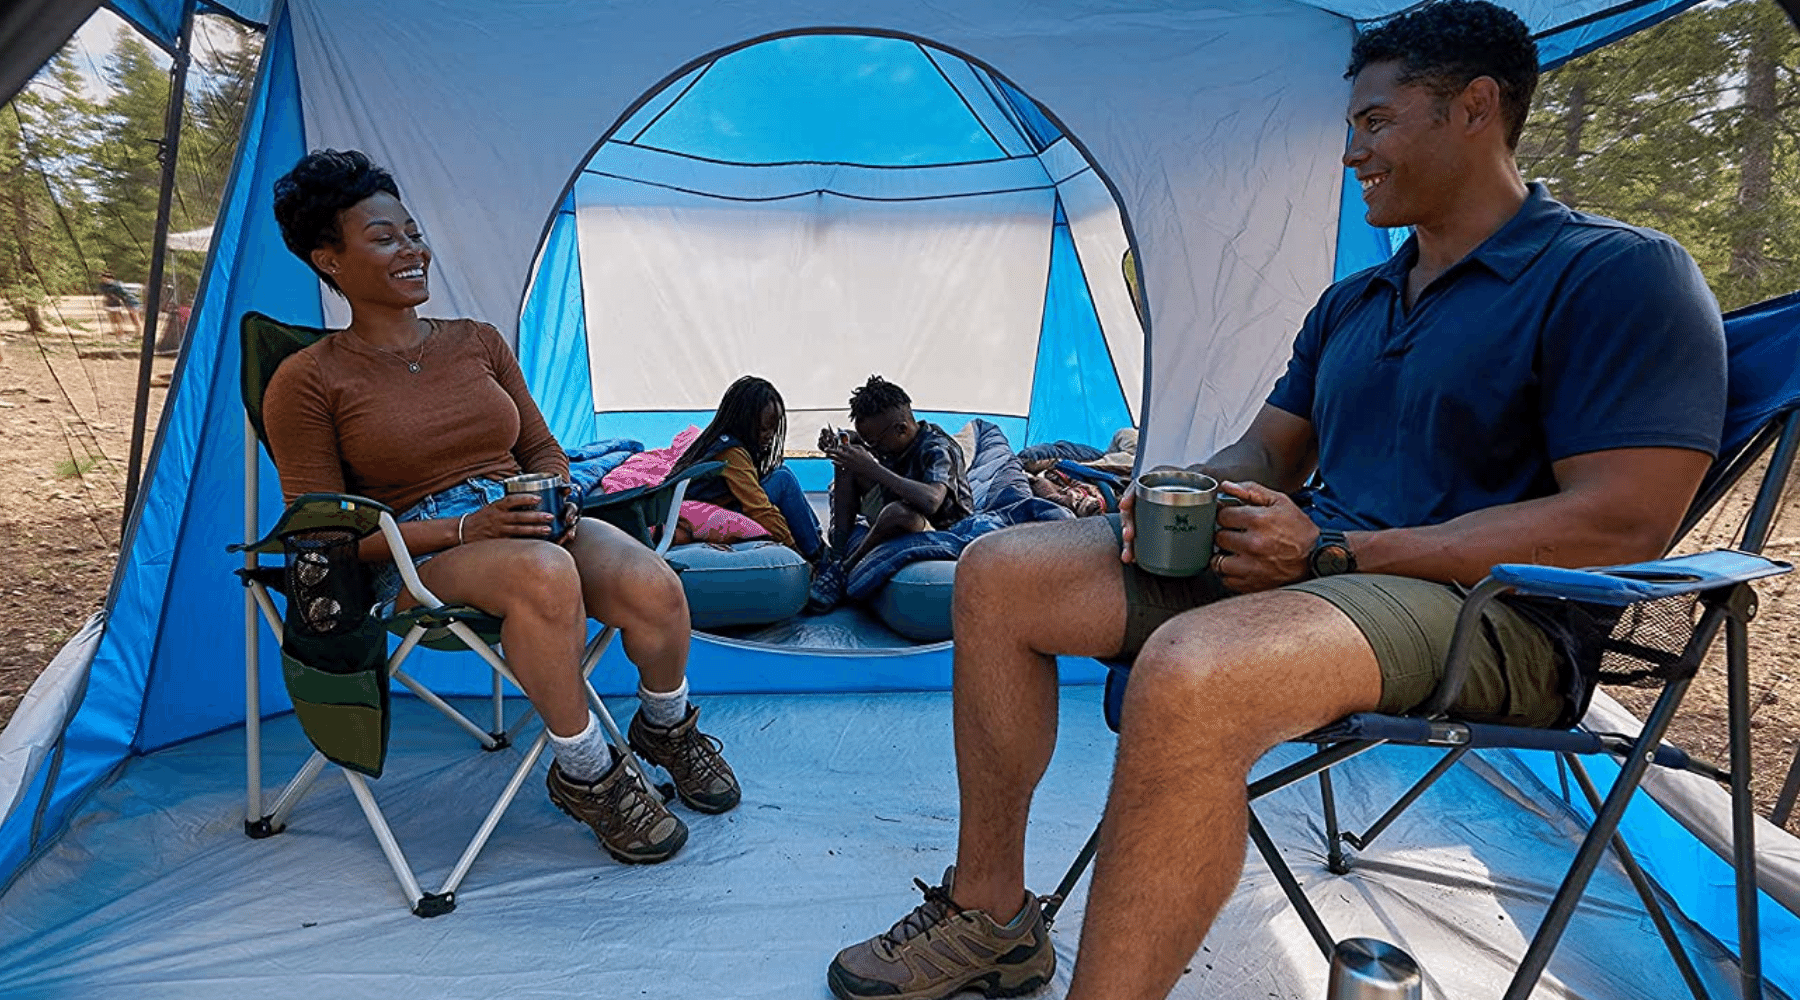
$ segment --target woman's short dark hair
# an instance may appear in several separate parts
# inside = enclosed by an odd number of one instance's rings
[[[274,213],[286,246],[335,291],[341,292],[333,278],[313,264],[311,252],[321,247],[342,247],[343,239],[339,224],[339,213],[382,191],[399,199],[400,192],[392,176],[359,151],[326,149],[310,152],[274,184]]]
[[[912,400],[903,388],[884,379],[879,375],[871,375],[865,384],[853,390],[849,400],[849,410],[852,420],[859,420],[877,415],[898,407],[909,407]]]
[[[1517,14],[1486,0],[1437,0],[1386,22],[1355,39],[1346,76],[1352,79],[1371,63],[1397,62],[1401,69],[1399,83],[1423,85],[1444,102],[1458,94],[1475,78],[1487,75],[1498,83],[1509,149],[1517,147],[1539,77],[1538,50],[1529,30]]]

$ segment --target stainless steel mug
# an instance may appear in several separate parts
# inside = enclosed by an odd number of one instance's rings
[[[1330,965],[1327,1000],[1419,1000],[1422,994],[1422,980],[1418,966],[1412,957],[1396,946],[1372,938],[1350,938],[1336,944]]]
[[[560,538],[568,527],[564,514],[569,485],[556,475],[545,473],[525,473],[502,480],[506,494],[533,494],[537,499],[537,510],[552,514],[550,539]]]
[[[1159,470],[1139,475],[1133,485],[1135,507],[1133,515],[1135,560],[1144,570],[1161,576],[1184,577],[1194,576],[1206,568],[1214,552],[1213,543],[1219,497],[1217,480],[1204,474],[1183,470]]]

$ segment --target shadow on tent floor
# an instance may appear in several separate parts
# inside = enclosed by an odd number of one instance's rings
[[[410,916],[344,782],[327,776],[303,803],[287,833],[259,842],[242,835],[242,735],[221,733],[135,760],[87,802],[68,832],[0,897],[0,992],[9,998],[540,997],[827,998],[823,969],[837,947],[884,929],[918,901],[911,878],[936,879],[952,856],[956,826],[949,696],[930,694],[707,697],[707,728],[722,737],[746,789],[742,806],[724,817],[685,815],[693,836],[680,857],[659,867],[624,867],[601,855],[589,834],[548,805],[534,776],[467,880],[454,913],[428,921]],[[1350,877],[1331,877],[1320,866],[1315,793],[1301,787],[1276,794],[1260,810],[1336,933],[1380,936],[1409,948],[1427,970],[1427,998],[1494,997],[1554,887],[1543,880],[1571,857],[1577,834],[1560,807],[1514,760],[1500,756],[1451,773]],[[483,754],[417,701],[398,699],[388,775],[373,785],[422,879],[435,888],[520,752]],[[1185,998],[1321,998],[1326,967],[1261,863],[1253,859],[1234,898],[1174,995]],[[1623,875],[1604,869],[1550,969],[1566,986],[1544,985],[1538,996],[1606,999],[1685,995]],[[1100,721],[1097,686],[1066,689],[1058,754],[1037,798],[1027,863],[1035,887],[1052,885],[1096,818],[1115,745]],[[1425,766],[1426,758],[1398,752],[1353,762],[1337,786],[1347,816],[1368,818]],[[305,749],[291,715],[265,726],[271,783],[302,761]],[[1084,907],[1080,889],[1055,929],[1060,968],[1048,998],[1065,992]],[[1727,960],[1713,944],[1697,944],[1696,958],[1720,995],[1732,995]]]

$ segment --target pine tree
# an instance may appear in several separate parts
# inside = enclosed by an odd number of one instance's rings
[[[94,121],[95,106],[84,96],[79,73],[66,49],[57,55],[14,100],[0,109],[0,299],[37,334],[46,331],[45,310],[53,305],[55,296],[88,291],[87,266],[81,253],[87,215],[85,194],[76,180]]]

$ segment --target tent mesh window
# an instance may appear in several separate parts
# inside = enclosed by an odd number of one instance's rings
[[[313,636],[328,637],[346,634],[358,628],[374,599],[364,563],[358,557],[358,535],[353,531],[335,528],[319,528],[290,533],[283,538],[286,557],[285,584],[290,603],[289,626]]]

